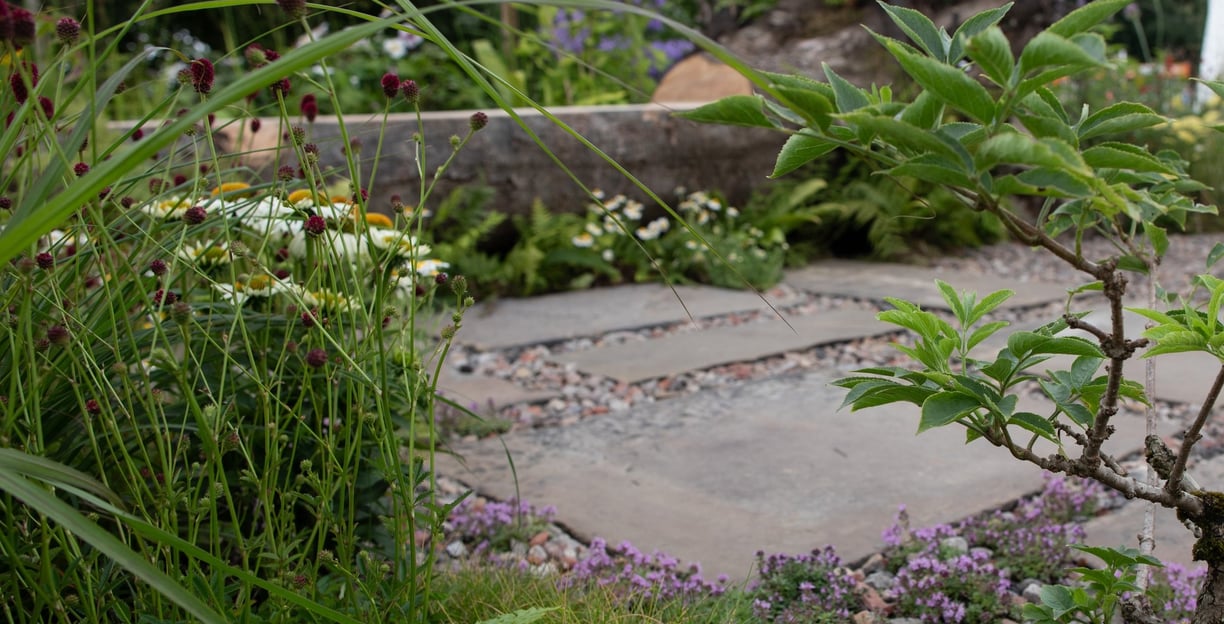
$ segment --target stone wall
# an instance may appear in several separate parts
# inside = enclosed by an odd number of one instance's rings
[[[694,104],[555,107],[550,112],[670,202],[675,187],[723,191],[732,203],[741,204],[754,189],[769,183],[767,177],[786,135],[768,130],[699,124],[673,117],[669,111],[690,108]],[[477,133],[449,165],[434,191],[436,199],[465,184],[484,184],[496,189],[496,209],[523,214],[537,198],[554,211],[581,210],[587,201],[579,188],[566,174],[505,111],[489,111],[489,126]],[[556,124],[534,110],[519,110],[516,114],[574,175],[589,187],[644,198],[615,168]],[[412,135],[419,131],[414,114],[395,114],[389,118],[371,193],[371,206],[377,208],[392,194],[399,194],[407,204],[415,203],[421,183],[412,148]],[[425,113],[422,118],[428,180],[451,153],[450,137],[466,135],[471,111]],[[242,149],[248,153],[245,163],[267,180],[275,171],[270,149],[279,138],[275,119],[264,119],[260,133],[244,138]],[[321,162],[326,166],[344,167],[343,143],[337,121],[321,117],[310,127],[308,140],[319,145]],[[344,120],[348,135],[361,141],[362,179],[369,180],[382,116],[349,116]]]

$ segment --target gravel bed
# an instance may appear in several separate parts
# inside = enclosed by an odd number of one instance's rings
[[[564,426],[592,416],[623,411],[639,405],[797,370],[822,369],[844,372],[866,366],[894,365],[902,362],[890,344],[908,339],[903,332],[793,351],[754,361],[734,363],[633,384],[587,374],[573,367],[549,361],[552,355],[659,338],[665,335],[761,322],[775,318],[769,310],[733,314],[586,337],[546,345],[482,352],[460,347],[453,349],[448,364],[467,372],[506,379],[528,389],[554,391],[561,396],[540,404],[521,404],[505,407],[496,415],[518,427]],[[1051,255],[1018,244],[1001,244],[932,260],[935,267],[970,273],[999,276],[1001,283],[1034,281],[1084,283],[1085,277]],[[1170,293],[1187,294],[1192,272],[1204,266],[1205,257],[1220,238],[1208,235],[1173,237],[1160,277]],[[879,302],[796,291],[785,284],[766,293],[776,300],[784,297],[793,302],[777,310],[785,317],[792,318],[838,309],[856,309],[873,314],[882,308]],[[1018,323],[1054,320],[1064,311],[1062,302],[1043,306],[1003,311],[995,317]],[[1111,249],[1103,240],[1092,239],[1083,243],[1089,258],[1106,258]],[[1146,288],[1146,277],[1135,275],[1129,290],[1138,302]]]

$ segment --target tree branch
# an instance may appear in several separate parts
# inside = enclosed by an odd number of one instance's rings
[[[1221,366],[1195,420],[1186,431],[1179,449],[1177,457],[1165,486],[1165,490],[1171,495],[1176,496],[1182,492],[1182,476],[1185,471],[1192,448],[1201,437],[1201,431],[1217,401],[1224,383],[1224,366]]]

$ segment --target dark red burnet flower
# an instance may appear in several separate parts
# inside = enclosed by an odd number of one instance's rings
[[[58,20],[55,28],[57,37],[61,42],[67,45],[71,45],[78,40],[81,32],[81,25],[77,20],[71,17],[65,17]]]
[[[308,93],[302,97],[299,106],[301,113],[308,123],[313,123],[318,115],[319,110],[316,96],[312,93]]]
[[[0,196],[0,209],[7,210],[11,209],[12,205],[12,199],[7,196]]]
[[[167,263],[161,259],[155,259],[149,263],[149,271],[154,275],[159,277],[165,275],[168,269]]]
[[[67,328],[61,325],[53,325],[47,329],[46,339],[52,344],[59,346],[67,346],[71,341],[71,334]]]
[[[53,118],[55,113],[54,104],[50,98],[43,96],[39,96],[38,101],[45,117],[49,120]]]
[[[385,96],[389,99],[394,97],[400,91],[400,81],[397,75],[391,72],[386,72],[381,79],[381,85]]]
[[[188,209],[184,212],[182,217],[183,221],[190,225],[197,225],[204,222],[207,217],[207,210],[202,206],[197,205]]]
[[[326,221],[321,215],[310,215],[305,222],[305,230],[308,235],[314,237],[320,236],[326,231],[327,227]]]
[[[271,88],[274,94],[279,94],[286,97],[291,91],[291,81],[287,78],[282,78],[272,83]]]
[[[36,26],[33,15],[30,11],[20,7],[10,6],[9,8],[12,27],[11,41],[18,46],[23,46],[30,43],[34,40],[36,33]]]
[[[314,368],[319,368],[325,365],[328,360],[328,354],[326,350],[321,348],[317,348],[309,351],[305,357],[305,360],[308,365]]]
[[[478,131],[487,126],[489,119],[486,113],[482,112],[476,112],[471,115],[470,120],[470,127],[473,132]]]
[[[191,83],[196,92],[203,94],[209,93],[213,86],[215,78],[215,70],[213,64],[207,58],[197,58],[192,61],[189,66],[190,76]]]
[[[16,100],[19,104],[25,103],[29,96],[29,91],[26,84],[26,79],[20,71],[15,71],[10,75],[9,80],[10,88]],[[37,87],[39,76],[39,71],[37,65],[25,61],[22,66],[27,69],[29,73],[29,88]]]
[[[78,162],[73,166],[73,170],[76,176],[81,177],[87,174],[90,170],[89,165],[83,162]]]
[[[55,264],[55,259],[53,255],[47,252],[42,252],[36,255],[36,263],[39,268],[45,270],[50,270],[54,268]]]
[[[408,79],[400,82],[400,91],[407,102],[414,105],[418,103],[419,99],[419,86],[414,80]]]
[[[85,404],[85,408],[87,413],[91,415],[96,415],[100,414],[102,410],[101,406],[97,400],[93,399],[88,399]]]
[[[262,127],[262,123],[261,119],[257,118],[252,118],[250,121],[250,129],[252,133],[258,133]]]

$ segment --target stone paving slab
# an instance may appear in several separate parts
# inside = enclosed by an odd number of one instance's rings
[[[928,309],[948,309],[935,283],[935,279],[941,279],[960,291],[978,292],[979,297],[1006,288],[1017,293],[1007,301],[1007,307],[1027,307],[1066,299],[1066,286],[1033,282],[1002,282],[996,277],[901,264],[843,260],[827,260],[785,273],[784,282],[799,289],[826,294],[877,300],[893,297],[910,300]]]
[[[514,460],[522,498],[536,505],[554,505],[578,538],[603,537],[613,545],[627,539],[646,552],[659,549],[684,560],[701,562],[708,576],[724,573],[741,580],[751,575],[755,551],[800,553],[832,543],[847,561],[863,557],[881,548],[880,532],[892,523],[898,504],[906,504],[914,527],[954,520],[994,507],[1041,488],[1040,472],[983,443],[964,445],[964,431],[950,427],[915,435],[918,411],[910,406],[888,406],[859,412],[837,411],[845,390],[828,385],[835,373],[812,372],[778,377],[661,402],[625,413],[590,419],[568,427],[539,429],[504,437]],[[498,439],[458,445],[464,464],[451,457],[438,457],[438,469],[495,498],[513,498],[516,490]],[[1119,416],[1120,439],[1140,439],[1142,420]],[[1118,452],[1112,440],[1106,451]]]
[[[444,366],[438,384],[439,392],[445,396],[469,405],[476,405],[482,408],[489,407],[497,409],[510,405],[526,402],[537,402],[549,400],[560,395],[557,391],[526,389],[512,382],[495,377],[461,373],[449,367]]]
[[[503,299],[476,305],[465,314],[463,327],[457,334],[458,342],[486,350],[546,343],[609,332],[684,321],[690,319],[756,310],[769,310],[766,302],[754,292],[701,286],[677,286],[674,292],[662,284],[635,284],[519,299]],[[792,303],[792,299],[767,295],[769,302],[778,307]]]
[[[734,362],[752,361],[782,352],[891,332],[894,328],[876,320],[873,314],[857,310],[832,310],[813,315],[789,317],[786,322],[774,317],[758,322],[677,333],[657,339],[615,345],[554,355],[549,359],[564,364],[574,364],[579,370],[612,378],[628,384]]]

